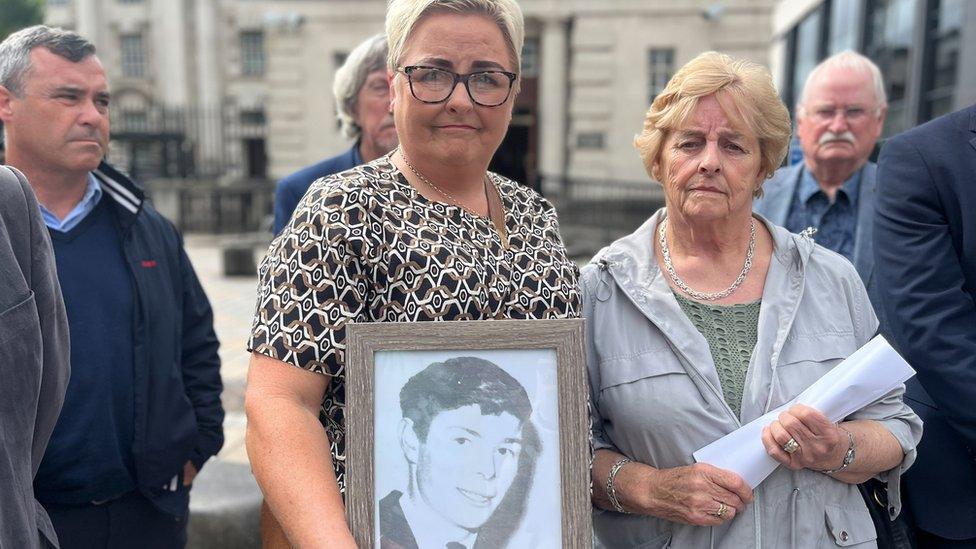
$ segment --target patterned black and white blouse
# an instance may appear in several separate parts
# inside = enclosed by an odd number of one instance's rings
[[[332,378],[319,415],[329,436],[339,489],[344,491],[345,326],[347,322],[422,321],[567,318],[581,315],[577,267],[565,254],[554,208],[535,192],[495,174],[490,174],[505,205],[509,247],[507,251],[490,220],[470,214],[458,206],[427,200],[411,186],[387,157],[314,182],[300,203],[290,223],[273,242],[261,266],[258,302],[248,349]]]

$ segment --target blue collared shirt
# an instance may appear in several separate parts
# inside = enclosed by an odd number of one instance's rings
[[[89,173],[88,184],[84,195],[77,205],[62,219],[58,219],[58,217],[42,205],[39,206],[45,223],[49,229],[55,230],[61,232],[67,232],[76,226],[90,214],[98,204],[102,196],[103,192],[101,185],[97,179],[93,174]]]
[[[857,220],[857,203],[862,170],[857,171],[837,189],[833,204],[810,172],[804,167],[794,194],[785,226],[790,232],[798,233],[812,227],[817,229],[814,239],[817,243],[840,254],[853,261]]]

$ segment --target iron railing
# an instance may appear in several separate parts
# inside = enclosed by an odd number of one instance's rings
[[[203,178],[223,181],[252,178],[263,178],[267,176],[266,142],[266,125],[262,108],[250,110],[220,106],[214,107],[183,107],[177,108],[154,106],[147,109],[133,110],[117,109],[112,112],[112,138],[108,157],[111,162],[138,180],[162,178]]]

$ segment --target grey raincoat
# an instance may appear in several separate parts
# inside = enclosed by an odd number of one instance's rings
[[[691,453],[791,399],[876,334],[878,323],[863,285],[852,265],[844,258],[757,216],[773,234],[774,250],[764,287],[758,325],[758,342],[749,364],[740,417],[726,405],[708,344],[682,312],[652,254],[657,225],[666,213],[661,209],[632,234],[603,249],[581,273],[587,334],[587,360],[591,392],[595,449],[611,448],[639,462],[663,469],[695,463]],[[728,523],[714,527],[699,527],[648,517],[593,510],[597,544],[615,548],[765,548],[876,547],[874,526],[857,488],[810,469],[793,472],[782,466],[755,489],[755,501]],[[921,420],[902,402],[903,386],[848,418],[877,420],[895,436],[906,455],[899,466],[878,476],[887,483],[891,515],[900,512],[899,478],[915,459],[915,447],[921,436]]]

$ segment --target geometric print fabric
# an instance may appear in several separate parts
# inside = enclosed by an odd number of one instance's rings
[[[489,173],[503,201],[510,248],[505,249],[490,219],[471,214],[458,206],[428,200],[409,184],[387,155],[370,163],[315,181],[301,201],[289,224],[273,242],[259,269],[259,294],[248,349],[331,378],[319,415],[328,436],[339,489],[344,492],[345,324],[351,322],[574,318],[580,315],[577,266],[565,255],[554,208],[536,192],[493,173]]]

